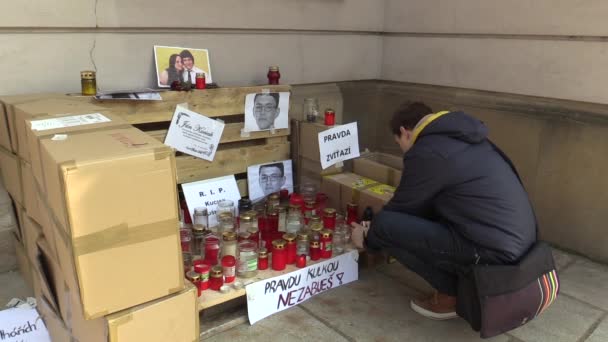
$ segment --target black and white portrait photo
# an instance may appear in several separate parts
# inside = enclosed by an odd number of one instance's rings
[[[288,120],[289,100],[290,92],[276,92],[274,93],[267,93],[247,94],[245,104],[245,131],[249,132],[256,131],[262,131],[276,129],[288,128]]]
[[[288,189],[291,194],[293,191],[293,181],[292,160],[285,160],[283,161],[250,166],[248,168],[248,180],[249,196],[251,200],[255,201],[283,189]]]

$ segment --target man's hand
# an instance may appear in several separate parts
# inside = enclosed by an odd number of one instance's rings
[[[368,229],[369,231],[369,226],[367,225],[362,225],[355,222],[353,222],[352,224],[351,222],[352,229],[352,233],[351,238],[355,247],[359,249],[364,249],[364,240],[367,235]]]

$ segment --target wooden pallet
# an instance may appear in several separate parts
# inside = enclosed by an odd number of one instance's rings
[[[280,85],[278,86],[269,86],[211,89],[202,91],[182,92],[162,92],[163,101],[150,103],[136,102],[129,104],[120,104],[121,116],[129,122],[160,141],[164,141],[176,104],[187,103],[189,109],[212,118],[220,118],[226,121],[226,126],[222,135],[219,146],[213,161],[211,162],[180,153],[176,153],[177,180],[179,184],[228,175],[246,173],[248,166],[253,165],[283,160],[290,158],[290,143],[288,139],[291,129],[279,129],[274,131],[250,132],[248,136],[242,136],[241,131],[244,125],[244,112],[246,94],[262,92],[267,89],[274,92],[290,91],[290,86]],[[246,195],[246,181],[242,178],[239,183],[242,195]],[[103,107],[112,108],[112,104],[118,101],[101,101]]]

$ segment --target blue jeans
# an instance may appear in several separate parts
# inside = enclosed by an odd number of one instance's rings
[[[498,264],[503,264],[494,253],[474,244],[450,228],[439,223],[403,213],[390,211],[381,211],[374,219],[368,233],[366,242],[368,248],[384,250],[394,257],[402,264],[412,270],[431,284],[436,290],[447,295],[456,296],[457,292],[457,275],[461,267],[477,263]]]

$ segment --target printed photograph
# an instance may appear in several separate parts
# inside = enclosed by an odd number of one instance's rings
[[[154,46],[154,51],[158,86],[168,88],[174,81],[185,82],[189,82],[195,85],[197,73],[204,73],[206,83],[212,83],[212,78],[211,74],[208,50],[204,49],[187,48],[179,47]]]
[[[288,119],[290,92],[275,92],[273,93],[257,93],[247,95],[245,103],[245,131],[249,132],[288,128],[289,117]]]
[[[250,166],[248,168],[248,182],[249,196],[252,201],[256,201],[265,197],[282,189],[288,189],[291,194],[293,191],[293,181],[292,160],[285,160],[283,161]]]

